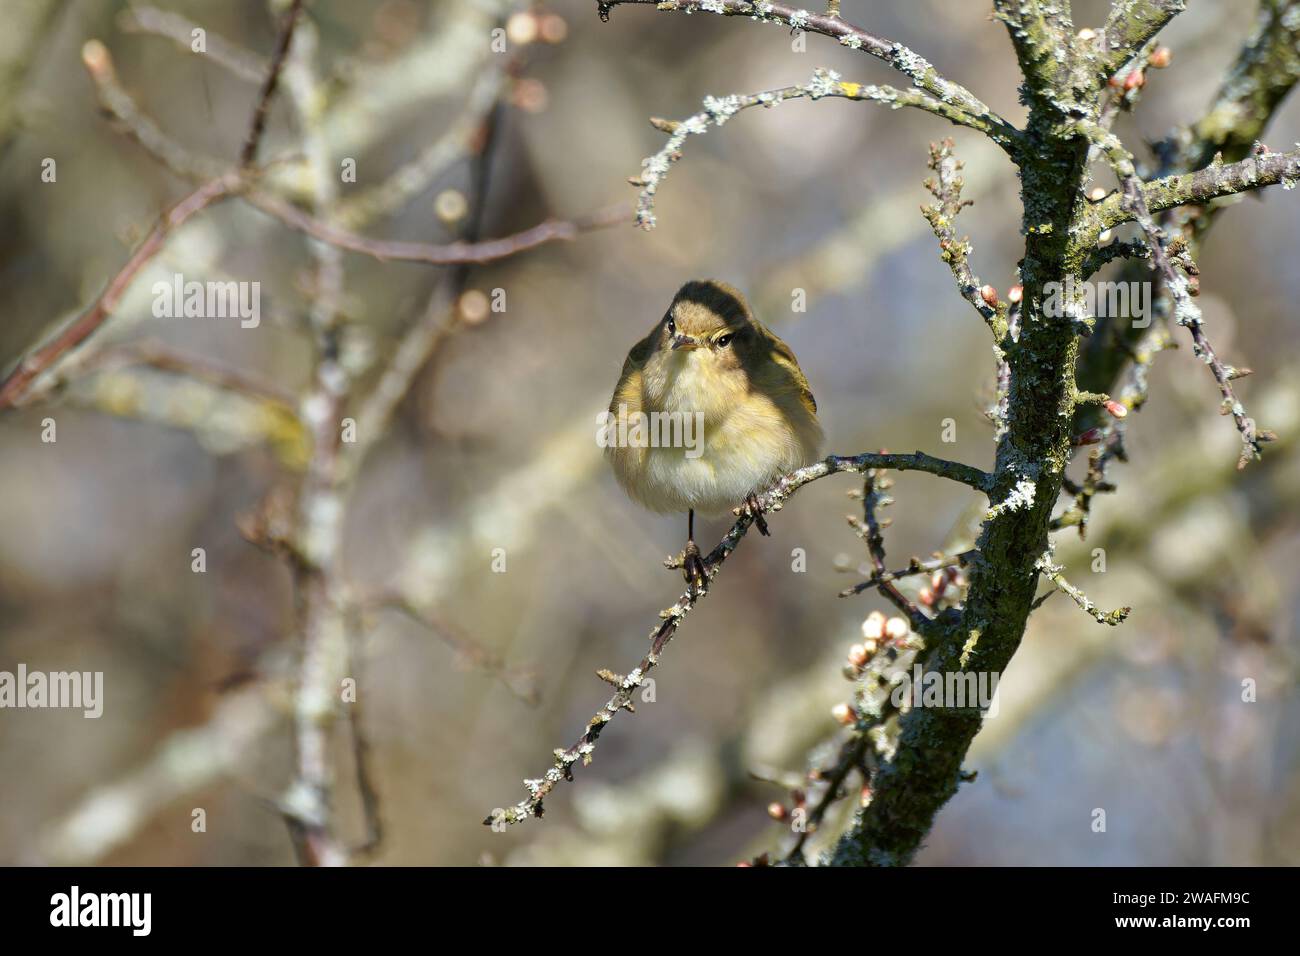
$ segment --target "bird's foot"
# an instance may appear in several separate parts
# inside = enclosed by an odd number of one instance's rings
[[[756,494],[752,493],[746,497],[743,510],[751,516],[756,527],[763,536],[770,536],[767,524],[763,515],[763,511]]]
[[[668,569],[681,569],[687,584],[693,588],[698,588],[701,593],[707,590],[708,582],[708,563],[693,540],[688,540],[686,547],[676,557],[668,559],[664,563]]]

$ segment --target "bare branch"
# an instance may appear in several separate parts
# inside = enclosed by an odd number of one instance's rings
[[[205,38],[204,56],[227,69],[234,75],[251,82],[262,83],[268,74],[270,62],[206,28],[200,28],[198,24],[175,12],[144,5],[132,5],[123,10],[118,19],[118,25],[124,32],[152,34],[170,39],[187,51],[191,50],[195,29],[203,29]]]
[[[952,567],[963,567],[978,553],[972,549],[958,554],[942,555],[923,561],[913,556],[906,568],[889,571],[876,570],[868,579],[841,591],[839,596],[844,597],[854,596],[863,592],[877,587],[883,582],[891,582],[918,575],[929,574]]]
[[[1138,178],[1131,156],[1115,135],[1081,123],[1080,128],[1104,153],[1121,182],[1120,200],[1126,213],[1139,224],[1145,234],[1154,264],[1161,274],[1174,304],[1174,315],[1178,324],[1187,327],[1193,339],[1196,354],[1212,371],[1223,399],[1223,410],[1231,414],[1242,438],[1243,446],[1238,468],[1243,468],[1250,460],[1259,458],[1262,443],[1273,440],[1273,432],[1259,431],[1253,418],[1247,416],[1232,387],[1233,369],[1220,361],[1205,335],[1201,310],[1195,302],[1188,278],[1179,274],[1171,258],[1171,244],[1153,219],[1146,201],[1146,191]],[[1190,270],[1195,270],[1184,249],[1180,252]],[[1300,149],[1291,163],[1293,168],[1300,168]],[[1234,165],[1239,167],[1251,160]]]
[[[1279,184],[1289,190],[1300,181],[1300,148],[1286,153],[1264,151],[1232,164],[1214,163],[1194,172],[1139,183],[1147,212],[1154,213],[1188,204],[1201,204],[1239,193]],[[1094,207],[1096,214],[1092,235],[1135,219],[1122,193],[1116,193]]]
[[[571,220],[549,219],[513,235],[475,243],[457,242],[443,244],[377,239],[361,235],[336,222],[328,222],[254,183],[263,176],[249,176],[239,191],[247,202],[287,226],[333,246],[384,261],[417,262],[436,266],[466,263],[483,263],[505,258],[550,242],[572,240],[583,232],[631,221],[628,209],[620,204],[609,205],[591,214]],[[225,168],[220,161],[197,155],[171,138],[146,115],[118,82],[109,51],[97,41],[89,41],[83,52],[83,61],[94,82],[102,105],[122,125],[123,131],[163,165],[184,178],[197,179],[223,175]]]
[[[844,20],[835,9],[821,15],[783,3],[760,0],[601,0],[596,0],[601,19],[607,21],[613,6],[654,4],[658,10],[692,13],[703,12],[729,16],[742,16],[836,39],[843,45],[878,58],[908,77],[914,85],[932,98],[957,110],[972,120],[997,131],[997,136],[990,135],[1007,150],[1019,138],[1019,131],[965,88],[942,77],[927,60],[903,45],[871,33]]]
[[[292,0],[290,7],[284,17],[274,53],[251,120],[249,130],[240,154],[240,167],[247,167],[253,164],[265,127],[270,105],[289,51],[297,21],[303,5],[303,0]]]
[[[1099,623],[1116,626],[1126,619],[1132,609],[1126,606],[1109,612],[1101,611],[1086,595],[1082,590],[1069,583],[1063,576],[1063,568],[1052,563],[1052,555],[1050,551],[1041,556],[1035,567],[1045,577],[1058,589],[1065,593],[1083,610],[1091,616]]]
[[[278,404],[292,414],[296,414],[297,397],[290,391],[273,382],[264,380],[239,368],[222,363],[207,356],[182,352],[158,340],[146,339],[106,347],[98,350],[83,366],[88,370],[113,369],[136,365],[185,376],[252,399]]]
[[[47,343],[26,356],[0,385],[0,410],[20,403],[24,392],[33,379],[52,366],[57,360],[92,334],[113,314],[131,283],[145,265],[159,253],[170,235],[197,213],[234,195],[244,184],[242,174],[231,172],[200,186],[164,212],[159,221],[95,300],[82,314]]]
[[[953,227],[954,220],[963,208],[972,203],[961,198],[964,182],[959,173],[963,166],[952,153],[953,141],[949,138],[938,144],[931,144],[929,166],[937,174],[934,179],[927,180],[925,184],[937,202],[921,209],[939,241],[942,258],[949,266],[957,281],[960,294],[979,312],[992,332],[999,348],[1007,344],[1007,323],[1008,303],[998,300],[995,292],[987,298],[988,289],[983,286],[968,264],[972,246],[966,238],[958,239]]]
[[[358,607],[369,612],[384,609],[396,610],[429,630],[470,666],[498,680],[510,693],[529,705],[537,704],[540,697],[537,686],[537,674],[532,668],[512,666],[501,656],[446,620],[430,607],[418,604],[406,595],[396,591],[390,591],[363,598],[356,603]]]
[[[1081,277],[1087,279],[1109,263],[1117,259],[1145,259],[1150,257],[1150,250],[1145,241],[1138,239],[1126,239],[1107,243],[1091,251],[1085,256],[1081,269]]]
[[[524,781],[530,796],[512,807],[495,809],[484,821],[485,825],[499,827],[542,815],[544,798],[563,780],[572,780],[574,766],[580,761],[585,766],[591,762],[597,739],[607,724],[622,710],[634,710],[633,697],[649,671],[659,664],[662,653],[685,618],[709,589],[689,586],[675,604],[659,613],[661,622],[650,631],[651,649],[626,676],[603,670],[599,676],[615,686],[615,693],[588,723],[582,735],[568,748],[554,750],[555,761],[542,777]],[[761,514],[781,510],[786,500],[805,485],[834,473],[851,472],[864,474],[873,469],[922,471],[955,481],[986,493],[991,486],[991,476],[969,465],[938,459],[919,451],[912,454],[866,453],[855,456],[832,456],[782,477],[767,491],[758,497]],[[731,529],[705,559],[710,584],[755,520],[755,514],[744,508]],[[919,623],[929,623],[918,611]]]
[[[532,227],[504,237],[476,242],[456,242],[440,244],[369,238],[313,216],[289,202],[267,192],[251,190],[244,195],[249,203],[288,226],[324,243],[382,261],[416,262],[433,265],[480,264],[512,256],[551,242],[573,240],[584,232],[632,221],[626,204],[609,205],[589,215],[571,220],[550,218]]]
[[[930,621],[909,598],[905,596],[892,581],[885,578],[888,574],[886,565],[882,523],[877,514],[878,510],[893,503],[893,499],[885,493],[890,486],[889,479],[879,474],[876,469],[869,469],[864,473],[863,505],[865,527],[861,529],[861,535],[866,543],[879,593],[893,604],[905,615],[915,630],[923,633]]]
[[[739,112],[756,106],[771,107],[789,100],[805,98],[815,100],[830,97],[884,103],[894,108],[913,106],[939,115],[956,124],[978,129],[996,140],[1003,134],[978,117],[974,117],[919,90],[900,90],[889,86],[867,85],[842,80],[838,73],[818,68],[808,83],[751,94],[734,94],[724,97],[705,97],[702,110],[681,121],[652,120],[652,124],[671,135],[663,148],[643,161],[641,175],[629,181],[641,189],[638,201],[637,223],[648,230],[655,226],[654,199],[659,186],[674,162],[681,158],[681,151],[689,135],[704,134],[711,127],[719,127]]]

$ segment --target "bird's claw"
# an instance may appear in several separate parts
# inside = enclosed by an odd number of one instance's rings
[[[763,515],[763,510],[759,502],[756,494],[751,493],[745,500],[744,510],[750,515],[759,532],[764,536],[770,536],[767,524]]]
[[[680,567],[682,568],[684,577],[689,587],[696,588],[702,593],[707,590],[709,580],[707,563],[696,544],[689,540],[680,557]]]

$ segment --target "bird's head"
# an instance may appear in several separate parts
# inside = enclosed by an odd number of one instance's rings
[[[662,353],[676,353],[676,363],[684,364],[688,359],[692,365],[719,370],[742,368],[746,341],[753,331],[751,315],[742,295],[732,287],[713,280],[697,280],[686,283],[675,296],[661,323],[659,349]]]
[[[652,338],[654,349],[645,366],[645,384],[648,398],[656,407],[676,411],[702,411],[711,418],[728,414],[750,388],[750,374],[760,347],[756,328],[746,302],[738,291],[713,279],[687,282],[677,293]]]

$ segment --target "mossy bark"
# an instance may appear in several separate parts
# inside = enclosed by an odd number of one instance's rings
[[[1047,316],[1044,306],[1048,284],[1079,276],[1080,256],[1071,241],[1085,169],[1087,144],[1063,132],[1062,116],[1051,106],[1035,111],[1028,128],[1032,158],[1022,163],[1022,196],[1026,245],[1021,270],[1024,297],[1019,341],[1006,350],[1011,372],[1007,429],[998,446],[993,503],[1004,501],[1028,480],[1033,486],[1032,502],[989,518],[980,537],[964,612],[944,618],[929,638],[923,664],[927,670],[1003,673],[1020,643],[1037,587],[1036,561],[1047,549],[1048,526],[1070,456],[1078,335],[1072,320]],[[883,866],[907,864],[932,826],[936,813],[955,792],[962,778],[961,764],[983,721],[978,712],[916,707],[903,721],[895,759],[882,768],[874,782],[873,802],[835,848],[830,861],[834,865]]]

